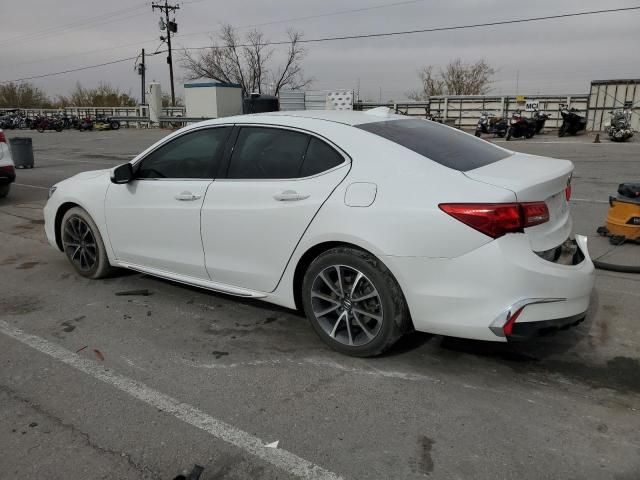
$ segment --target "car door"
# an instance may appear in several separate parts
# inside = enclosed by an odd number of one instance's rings
[[[172,273],[208,280],[204,259],[200,230],[200,211],[208,188],[217,174],[227,138],[233,127],[208,127],[187,132],[166,142],[134,165],[135,179],[128,184],[110,184],[105,200],[106,221],[109,239],[118,261]]]
[[[274,290],[295,247],[319,208],[346,175],[350,164],[347,157],[323,140],[304,132],[289,129],[260,126],[241,126],[236,133],[237,138],[229,162],[226,178],[220,178],[208,191],[202,208],[202,235],[208,273],[213,281],[247,289],[265,292]]]

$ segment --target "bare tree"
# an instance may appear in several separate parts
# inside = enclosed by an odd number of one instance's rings
[[[100,83],[97,87],[91,88],[85,88],[78,82],[68,96],[60,95],[58,97],[57,105],[62,107],[67,106],[89,106],[104,107],[133,106],[137,105],[137,101],[131,96],[131,92],[126,93],[115,87],[107,83]]]
[[[253,92],[278,94],[282,88],[301,89],[312,81],[304,77],[301,65],[306,53],[300,42],[302,34],[293,30],[288,31],[289,40],[286,58],[283,64],[275,67],[271,65],[275,51],[267,46],[268,42],[263,33],[254,29],[241,38],[232,25],[224,25],[219,33],[217,43],[215,38],[211,39],[211,46],[193,55],[186,49],[183,53],[181,63],[186,72],[186,79],[209,78],[220,82],[238,84],[242,89],[243,97]]]
[[[42,107],[46,108],[51,106],[51,101],[44,92],[32,84],[27,82],[23,83],[15,83],[11,82],[6,84],[0,85],[0,107],[20,107],[24,108],[35,107]]]
[[[458,57],[451,62],[443,69],[434,74],[434,66],[424,67],[418,74],[422,84],[422,89],[408,93],[409,98],[416,100],[427,100],[430,96],[443,95],[479,95],[486,94],[491,83],[491,78],[496,71],[483,58],[474,63],[465,63]]]

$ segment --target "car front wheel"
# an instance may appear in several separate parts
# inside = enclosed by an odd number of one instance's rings
[[[305,314],[316,332],[324,342],[337,351],[351,356],[366,357],[378,355],[390,348],[403,334],[410,322],[408,309],[400,288],[390,271],[377,258],[366,252],[354,248],[340,247],[324,252],[311,263],[304,277],[302,288],[302,297]]]
[[[103,278],[111,274],[113,270],[109,262],[102,237],[95,223],[87,212],[78,206],[67,211],[63,218],[61,226],[61,235],[64,252],[76,271],[82,276],[93,279]]]

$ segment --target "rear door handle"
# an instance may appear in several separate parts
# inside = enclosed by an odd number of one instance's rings
[[[297,201],[307,199],[310,195],[301,194],[292,190],[288,190],[277,194],[275,194],[273,198],[278,201]]]
[[[179,201],[193,201],[197,200],[201,198],[201,195],[197,194],[193,194],[190,192],[183,192],[180,194],[175,196],[174,198]]]

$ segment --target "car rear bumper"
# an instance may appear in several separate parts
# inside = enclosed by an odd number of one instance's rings
[[[544,331],[545,325],[539,322],[554,322],[561,324],[567,319],[584,317],[588,307],[595,280],[594,267],[587,250],[585,237],[577,236],[576,241],[579,253],[575,258],[575,264],[563,264],[543,258],[533,252],[527,234],[508,234],[458,258],[426,258],[385,256],[383,260],[396,277],[405,295],[416,330],[451,336],[484,340],[506,341],[511,337],[526,337],[531,331]],[[511,336],[505,334],[502,327],[517,312]]]
[[[506,338],[510,341],[518,341],[527,340],[537,336],[542,336],[553,333],[559,330],[564,330],[583,322],[586,316],[586,311],[579,314],[569,317],[543,321],[523,322],[524,323],[516,322],[514,325],[512,334]]]
[[[6,184],[13,183],[14,182],[16,177],[15,173],[10,173],[6,172],[1,169],[0,170],[0,185],[4,185]]]

